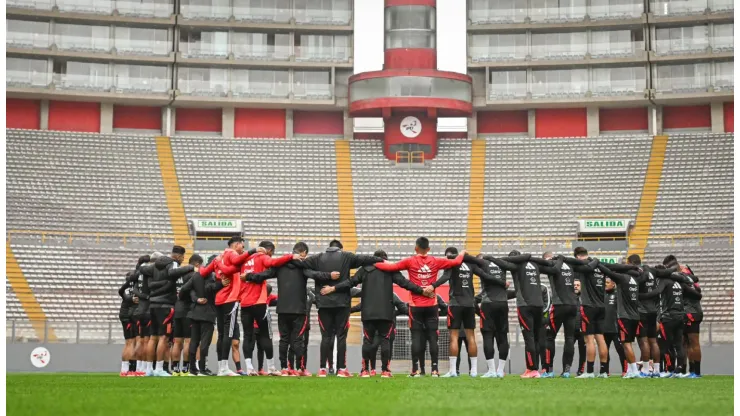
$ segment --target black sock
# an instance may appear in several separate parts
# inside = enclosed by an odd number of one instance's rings
[[[169,361],[164,361],[163,365],[163,369],[165,372],[169,372]]]
[[[189,370],[189,361],[184,361],[183,363],[182,372],[187,373]]]
[[[694,364],[695,374],[697,375],[701,375],[701,371],[700,367],[701,365],[701,361],[695,361]]]
[[[129,371],[134,372],[136,371],[136,367],[137,361],[135,360],[129,360]]]
[[[589,362],[591,361],[587,362],[587,373],[593,373],[594,371],[594,362]]]
[[[604,362],[605,363],[600,363],[600,373],[603,374],[608,374],[608,364]]]
[[[237,372],[241,371],[241,362],[239,361],[235,361],[235,364]]]

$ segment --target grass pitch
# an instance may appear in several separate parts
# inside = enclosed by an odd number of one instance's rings
[[[16,374],[8,373],[6,381],[7,414],[16,416],[25,415],[234,415],[238,414],[281,415],[446,415],[595,415],[668,414],[672,416],[730,415],[733,411],[733,376],[709,376],[696,380],[667,379],[631,380],[618,379],[570,380],[557,379],[523,380],[511,375],[505,379],[472,379],[466,376],[455,379],[410,379],[398,374],[394,379],[283,378],[251,377],[229,378],[121,378],[116,375],[100,374]]]

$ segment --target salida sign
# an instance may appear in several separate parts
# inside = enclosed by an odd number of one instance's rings
[[[242,230],[242,224],[241,220],[215,219],[194,219],[195,232],[234,232],[240,233]]]
[[[583,233],[598,233],[621,232],[627,232],[629,221],[625,219],[589,219],[587,220],[579,220],[579,231]]]

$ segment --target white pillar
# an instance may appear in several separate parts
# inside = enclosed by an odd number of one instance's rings
[[[354,133],[354,126],[353,119],[349,117],[348,111],[346,109],[343,113],[344,121],[344,131],[343,135],[344,139],[351,140],[353,139]]]
[[[536,137],[536,110],[532,109],[528,110],[528,136],[534,138],[532,137]]]
[[[100,104],[101,108],[100,121],[100,133],[113,133],[113,117],[114,107],[113,103],[107,103],[105,102]]]
[[[294,137],[293,118],[293,110],[291,109],[287,109],[286,112],[286,122],[285,120],[286,126],[286,139],[291,139]]]
[[[473,111],[472,115],[468,120],[467,126],[468,138],[471,139],[477,139],[478,137],[477,122],[478,111]]]
[[[49,100],[42,99],[40,103],[40,130],[48,130],[49,116]]]
[[[595,106],[587,106],[587,137],[597,137],[600,135],[599,112],[599,108]]]
[[[235,129],[235,109],[232,107],[223,108],[222,115],[222,136],[228,138],[233,138]]]
[[[711,129],[712,133],[724,133],[724,103],[720,102],[711,102]]]

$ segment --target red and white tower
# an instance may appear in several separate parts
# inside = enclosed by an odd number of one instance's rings
[[[423,151],[426,158],[433,158],[437,152],[437,119],[441,117],[470,117],[472,113],[472,81],[469,75],[437,70],[436,43],[436,0],[385,0],[385,52],[383,70],[355,74],[349,78],[349,117],[382,117],[384,121],[384,152],[389,159],[395,159],[396,151]]]

